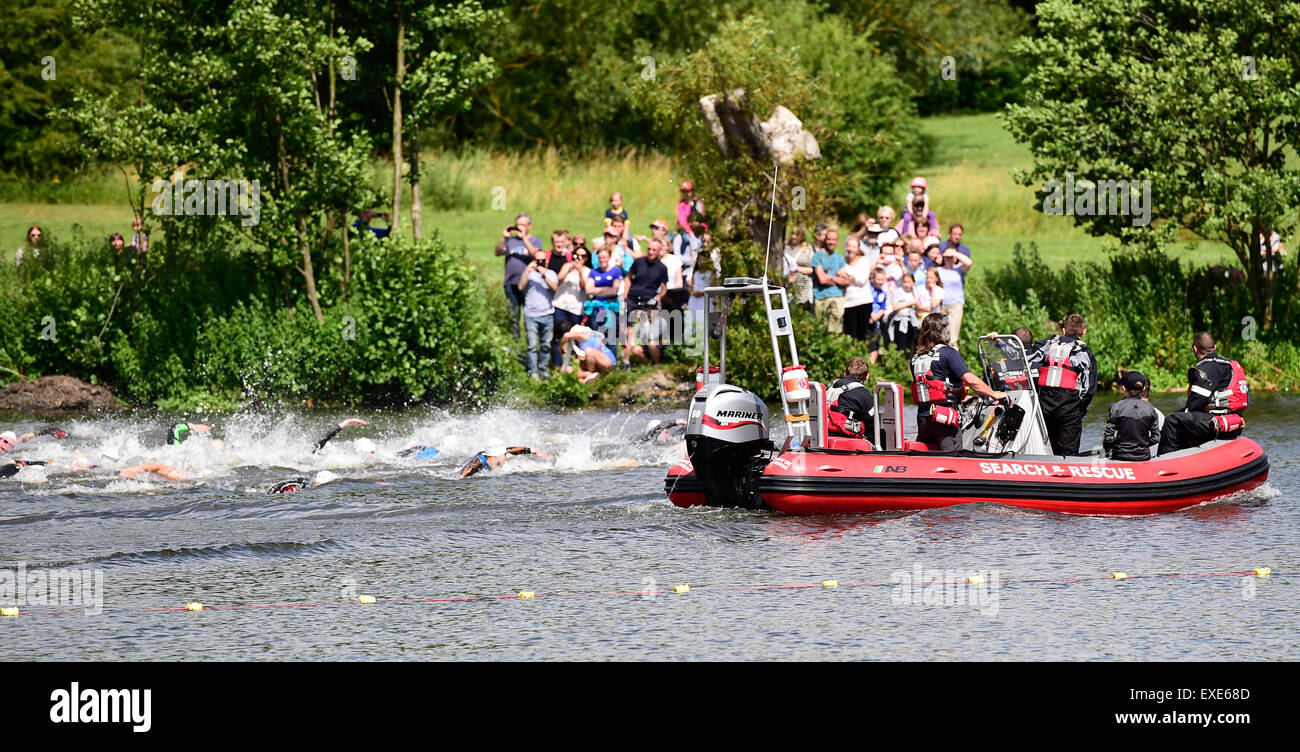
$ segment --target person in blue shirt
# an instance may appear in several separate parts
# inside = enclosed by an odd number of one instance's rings
[[[607,245],[596,252],[598,266],[590,271],[585,285],[588,298],[584,304],[584,312],[590,327],[603,333],[605,342],[612,343],[614,355],[618,355],[618,347],[622,288],[624,284],[624,273],[621,267],[612,263],[612,251]]]
[[[968,258],[973,258],[971,249],[961,242],[964,231],[963,226],[959,223],[953,223],[949,229],[949,239],[939,244],[941,253],[951,248],[966,256]]]
[[[370,222],[377,218],[382,218],[387,222],[391,222],[389,215],[385,212],[367,209],[359,213],[357,221],[354,222],[352,226],[359,233],[368,230],[372,232],[376,238],[382,239],[390,235],[392,227],[387,227],[379,228],[371,227]]]
[[[838,231],[828,228],[821,245],[812,259],[814,308],[817,316],[826,318],[828,333],[843,333],[844,311],[843,286],[835,279],[846,266],[846,262],[843,256],[835,252],[838,242]]]
[[[495,249],[495,255],[505,257],[504,281],[505,294],[509,308],[510,331],[513,338],[518,339],[520,332],[519,320],[525,297],[524,291],[519,288],[520,279],[531,262],[535,251],[544,247],[541,239],[531,234],[531,219],[527,213],[520,213],[516,218],[515,223],[503,229],[502,236]]]

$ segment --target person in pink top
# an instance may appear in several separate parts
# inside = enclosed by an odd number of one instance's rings
[[[683,232],[695,239],[695,235],[691,227],[691,223],[702,223],[706,230],[709,226],[703,221],[706,215],[705,208],[701,200],[694,195],[692,181],[683,181],[680,186],[681,192],[681,199],[677,206],[677,226]]]

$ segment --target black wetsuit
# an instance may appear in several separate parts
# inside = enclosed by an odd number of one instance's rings
[[[48,463],[44,461],[18,461],[16,460],[0,465],[0,478],[4,478],[11,477],[17,474],[22,467],[29,466],[42,466]]]
[[[1232,381],[1232,369],[1229,362],[1212,353],[1188,370],[1189,391],[1183,410],[1167,415],[1159,444],[1158,455],[1186,448],[1199,446],[1218,437],[1214,417],[1209,411],[1212,394],[1228,388]]]
[[[342,427],[335,426],[316,443],[312,453],[318,453],[328,442],[342,431]]]
[[[1137,396],[1129,396],[1113,404],[1110,408],[1102,443],[1110,459],[1125,461],[1147,461],[1150,457],[1150,448],[1160,441],[1159,414],[1151,404]]]

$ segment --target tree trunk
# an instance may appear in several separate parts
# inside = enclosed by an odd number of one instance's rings
[[[402,190],[402,116],[401,95],[404,78],[405,59],[404,48],[404,23],[400,0],[397,5],[398,21],[396,44],[397,50],[393,104],[393,124],[392,128],[394,168],[395,170],[393,204],[391,226],[395,232],[400,223],[400,214]]]
[[[411,167],[412,201],[411,213],[414,237],[417,242],[422,239],[422,215],[420,185],[419,148],[419,139],[418,126],[413,126],[411,157]]]
[[[306,219],[299,209],[297,213],[297,234],[299,247],[303,255],[303,266],[298,270],[305,277],[308,298],[318,322],[323,322],[323,313],[320,306],[315,282],[309,240],[308,240]],[[282,184],[286,197],[291,193],[289,167],[280,114],[277,110],[274,118],[277,125],[278,137],[278,157]]]
[[[344,269],[343,290],[344,301],[348,301],[348,292],[350,281],[350,264],[349,229],[346,223],[346,213],[345,216],[345,222],[342,228]]]
[[[314,272],[307,229],[306,218],[299,212],[298,219],[298,237],[302,249],[303,259],[302,273],[306,281],[308,298],[318,323],[323,323],[323,313],[320,305],[314,277]]]

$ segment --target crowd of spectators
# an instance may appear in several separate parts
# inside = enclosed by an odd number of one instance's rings
[[[545,379],[551,369],[575,371],[586,381],[632,363],[658,363],[679,330],[688,338],[707,307],[703,291],[719,274],[717,250],[713,249],[706,210],[690,182],[683,182],[673,224],[658,217],[647,225],[650,235],[635,234],[621,192],[612,192],[603,219],[603,230],[591,240],[560,229],[552,233],[549,249],[531,231],[531,218],[523,213],[504,231],[495,251],[505,258],[505,288],[512,334],[518,339],[521,308],[525,322],[528,370],[534,378]],[[842,239],[838,227],[817,223],[810,236],[804,227],[791,227],[784,245],[785,271],[793,304],[824,321],[828,332],[845,334],[864,343],[870,363],[878,363],[883,347],[912,351],[923,320],[932,313],[946,314],[951,344],[959,342],[965,305],[965,282],[974,260],[961,223],[949,223],[944,235],[924,177],[916,177],[903,201],[901,216],[891,205],[880,206],[874,214],[860,213]],[[1267,242],[1261,237],[1261,257],[1267,268],[1280,266],[1285,251],[1275,233]],[[681,330],[669,325],[681,321]]]
[[[574,373],[585,383],[631,363],[659,363],[666,346],[681,344],[694,332],[693,318],[705,310],[704,290],[717,274],[718,253],[713,249],[703,202],[695,196],[692,183],[683,182],[673,225],[659,217],[648,224],[649,235],[635,234],[620,192],[612,193],[603,218],[603,229],[591,239],[564,229],[551,232],[549,247],[531,233],[531,216],[522,212],[503,230],[495,251],[505,262],[504,287],[512,336],[519,339],[522,312],[527,369],[532,378],[544,380],[556,369]]]
[[[940,240],[940,225],[931,204],[924,177],[913,180],[901,219],[892,206],[880,206],[874,216],[865,213],[857,216],[840,249],[839,230],[825,224],[816,225],[811,243],[803,227],[791,228],[785,247],[785,271],[795,303],[825,320],[828,332],[845,334],[866,343],[870,363],[878,362],[881,349],[890,345],[909,352],[915,343],[921,320],[934,311],[948,314],[952,342],[959,340],[964,304],[965,278],[973,263],[971,249],[963,243],[964,228],[959,222],[949,225],[946,240]]]

